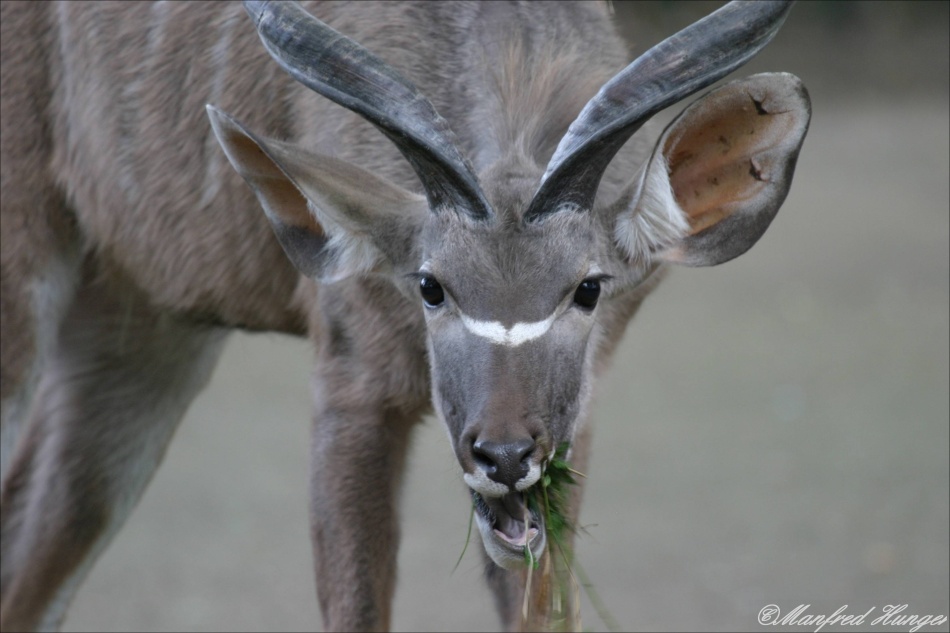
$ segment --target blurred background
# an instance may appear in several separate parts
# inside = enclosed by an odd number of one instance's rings
[[[949,3],[808,2],[797,5],[776,40],[739,74],[779,70],[797,73],[810,89],[814,113],[790,195],[768,233],[749,254],[717,268],[675,270],[641,309],[601,386],[594,417],[595,438],[577,557],[622,630],[762,630],[756,615],[769,603],[787,612],[804,603],[811,614],[859,613],[907,603],[905,614],[948,615],[948,490],[950,238]],[[307,527],[308,343],[277,335],[233,336],[208,390],[196,401],[138,510],[93,570],[64,624],[67,631],[312,630],[319,627]],[[451,573],[464,544],[470,510],[458,469],[438,421],[430,420],[418,430],[404,495],[403,543],[393,625],[396,630],[497,630],[498,624],[474,546]],[[634,55],[716,8],[718,2],[614,2],[613,10]],[[605,630],[594,609],[585,601],[584,629]]]

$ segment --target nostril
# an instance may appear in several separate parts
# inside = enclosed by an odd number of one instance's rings
[[[476,464],[484,470],[490,475],[496,471],[497,466],[490,453],[476,443],[472,448],[473,458]]]
[[[510,450],[513,462],[522,465],[527,461],[535,446],[535,440],[527,439],[520,442],[517,442],[511,445]]]
[[[485,472],[488,477],[495,481],[514,488],[516,482],[526,475],[530,468],[530,457],[537,443],[531,437],[516,441],[499,443],[481,440],[474,443],[472,447],[472,453],[475,461]]]

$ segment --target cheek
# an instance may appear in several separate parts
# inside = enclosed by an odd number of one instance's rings
[[[462,370],[464,360],[448,346],[435,346],[430,338],[428,347],[431,375],[431,382],[433,403],[446,426],[454,443],[458,441],[463,429],[467,413],[464,396],[466,392],[466,387]]]
[[[547,413],[547,426],[554,445],[572,439],[578,419],[582,414],[589,390],[591,361],[588,357],[591,343],[589,336],[578,338],[576,330],[562,333],[561,337],[555,340],[544,364],[545,369],[544,374],[540,379],[538,394],[540,402]]]
[[[433,398],[437,403],[439,413],[443,421],[447,427],[454,441],[459,439],[463,428],[465,416],[462,402],[456,396],[457,392],[451,388],[434,380],[433,383]]]
[[[581,371],[574,366],[563,365],[557,376],[552,376],[543,392],[543,401],[548,412],[548,430],[555,446],[561,442],[570,440],[573,434],[573,428],[581,409],[582,391]]]

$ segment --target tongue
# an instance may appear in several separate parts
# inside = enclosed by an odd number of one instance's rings
[[[498,499],[493,499],[490,503],[496,518],[495,530],[501,538],[515,545],[523,545],[538,531],[533,527],[526,529],[530,524],[530,515],[525,506],[522,495],[517,493],[512,493]]]
[[[496,528],[494,531],[500,538],[515,546],[523,547],[527,547],[528,542],[534,539],[538,532],[537,528],[531,526],[526,532],[522,530],[520,534],[516,538]]]

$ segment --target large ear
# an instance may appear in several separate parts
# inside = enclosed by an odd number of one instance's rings
[[[405,190],[365,170],[344,161],[307,152],[291,144],[257,137],[228,115],[209,104],[207,110],[215,134],[232,165],[251,187],[261,204],[281,245],[296,268],[306,276],[325,282],[337,281],[352,276],[413,266],[417,236],[426,217],[428,206],[424,197]]]
[[[764,233],[789,191],[796,162],[810,119],[810,100],[799,78],[783,72],[756,75],[727,84],[692,103],[664,131],[646,165],[636,179],[629,202],[617,217],[616,237],[630,259],[652,258],[692,266],[716,265],[745,253]]]

